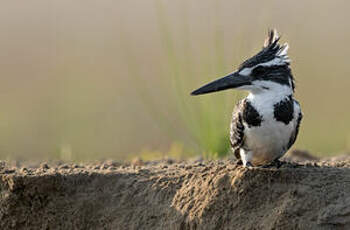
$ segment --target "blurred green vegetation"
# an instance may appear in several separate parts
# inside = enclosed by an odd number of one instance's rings
[[[308,150],[316,155],[328,155],[350,150],[350,133],[349,129],[350,113],[349,99],[350,72],[347,65],[350,48],[347,44],[350,38],[349,16],[350,4],[346,1],[322,2],[314,0],[310,1],[188,1],[184,0],[174,1],[155,0],[143,1],[42,1],[18,4],[14,2],[4,3],[0,10],[0,77],[0,154],[2,158],[12,157],[55,158],[67,160],[86,160],[110,158],[126,160],[139,155],[145,159],[164,157],[187,158],[200,153],[205,157],[223,157],[229,152],[228,134],[232,108],[245,95],[234,91],[227,91],[200,97],[189,97],[190,92],[205,83],[232,71],[244,60],[260,50],[268,28],[277,28],[282,35],[282,42],[289,42],[293,73],[297,81],[297,97],[301,104],[305,115],[298,140],[294,147]]]

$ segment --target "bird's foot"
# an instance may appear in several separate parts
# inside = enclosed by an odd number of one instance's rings
[[[286,163],[282,161],[281,161],[277,159],[268,164],[260,167],[263,168],[267,168],[276,167],[278,169],[284,164]]]
[[[284,164],[286,163],[277,159],[273,162],[275,164],[276,168],[279,168]]]
[[[253,168],[254,167],[251,163],[251,161],[250,163],[249,161],[245,163],[244,166],[244,167],[249,168]]]

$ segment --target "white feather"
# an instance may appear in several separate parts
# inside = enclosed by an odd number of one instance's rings
[[[269,90],[259,90],[253,91],[248,95],[247,99],[251,104],[263,118],[261,125],[249,127],[248,124],[244,123],[244,128],[245,146],[249,151],[242,150],[240,154],[244,162],[242,163],[249,161],[255,165],[264,164],[282,156],[287,151],[287,147],[291,136],[296,128],[297,119],[300,109],[298,104],[294,102],[294,115],[293,120],[286,125],[285,123],[278,121],[274,118],[274,104],[280,102],[293,93],[292,89],[287,86],[272,82],[266,82],[262,81],[257,84],[268,84]]]
[[[286,56],[288,51],[289,47],[288,43],[285,43],[282,47],[277,54],[279,56]]]

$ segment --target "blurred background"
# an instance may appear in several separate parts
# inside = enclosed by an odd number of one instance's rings
[[[350,35],[350,3],[346,1],[294,1],[274,1],[146,0],[116,0],[83,0],[77,1],[59,0],[43,1],[3,1],[0,10],[0,158],[33,157],[72,160],[89,160],[109,158],[124,160],[137,156],[147,159],[166,157],[190,157],[200,154],[211,157],[225,156],[229,151],[229,125],[233,106],[245,95],[231,90],[200,97],[190,97],[189,93],[203,84],[234,70],[240,63],[260,50],[269,28],[277,28],[282,36],[282,42],[288,42],[290,46],[289,55],[292,61],[292,69],[297,82],[296,97],[301,103],[305,115],[299,137],[293,148],[305,149],[318,156],[326,156],[350,150],[350,91],[349,47]]]

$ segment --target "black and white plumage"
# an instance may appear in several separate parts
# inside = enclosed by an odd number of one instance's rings
[[[224,77],[214,81],[192,92],[192,95],[198,95],[232,88],[249,91],[249,95],[238,103],[234,109],[232,119],[230,133],[230,140],[232,149],[236,157],[242,160],[244,166],[255,166],[266,165],[282,157],[294,143],[298,135],[302,114],[299,103],[293,98],[294,90],[294,79],[290,67],[290,61],[287,54],[288,48],[288,44],[279,44],[280,37],[278,35],[276,30],[270,30],[263,48],[259,53],[241,64],[238,70]]]

